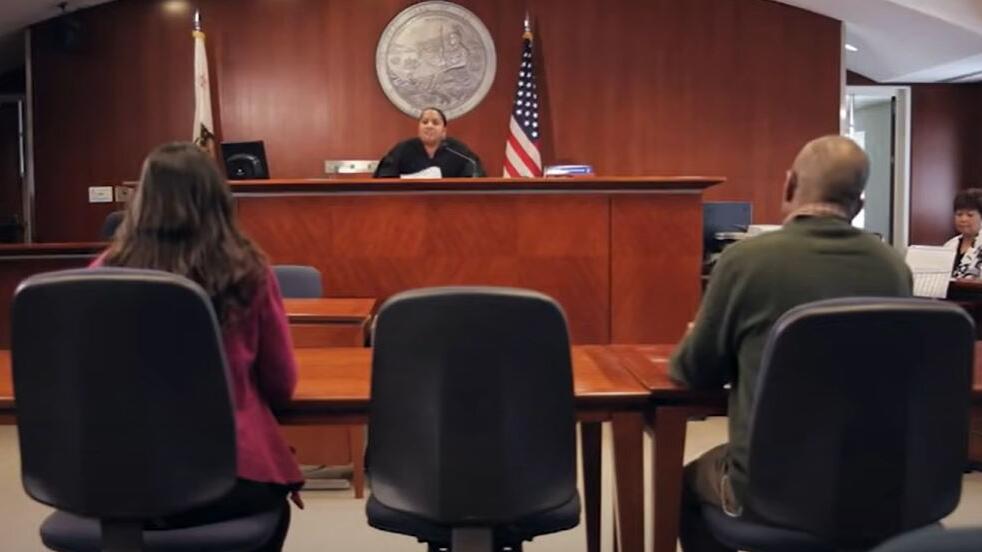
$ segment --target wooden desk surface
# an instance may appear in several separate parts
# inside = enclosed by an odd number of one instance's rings
[[[958,291],[962,292],[978,294],[982,299],[982,281],[975,279],[951,279],[949,286],[949,293]]]
[[[377,300],[373,298],[317,298],[313,299],[284,299],[284,306],[290,323],[339,323],[364,322],[368,320],[374,315],[377,305]]]
[[[571,178],[525,178],[520,180],[498,177],[426,179],[358,178],[235,180],[228,182],[235,195],[262,193],[267,194],[314,193],[326,194],[347,193],[379,193],[448,192],[522,193],[548,191],[553,192],[593,192],[600,193],[626,191],[640,192],[661,191],[699,191],[724,182],[726,178],[717,176],[669,176],[611,177],[595,176]]]
[[[693,390],[684,388],[668,377],[668,358],[675,345],[656,345],[593,345],[572,347],[574,389],[578,407],[641,406],[649,397],[665,402],[677,402],[689,404],[715,404],[725,399],[724,390]],[[360,411],[367,408],[369,399],[371,348],[299,348],[293,351],[301,372],[292,409],[301,412],[326,409]],[[9,414],[13,407],[13,394],[9,350],[0,350],[0,412]],[[973,401],[982,401],[982,342],[977,342],[974,368]]]
[[[94,257],[109,245],[105,242],[74,242],[70,243],[46,243],[24,244],[0,244],[0,261],[12,259],[22,259],[26,257],[35,257],[40,258],[54,256],[72,257],[79,256]]]
[[[616,355],[620,361],[651,393],[652,399],[669,402],[699,403],[704,400],[710,402],[725,399],[725,392],[721,390],[695,390],[687,389],[672,380],[668,374],[668,362],[675,345],[671,344],[659,344],[655,345],[615,345],[607,346],[611,354]],[[982,401],[982,341],[975,341],[975,351],[972,399],[976,402]]]
[[[300,374],[293,404],[284,414],[342,413],[363,414],[367,411],[370,386],[371,348],[296,348],[295,354]],[[610,408],[640,408],[646,403],[649,393],[626,369],[619,354],[613,353],[608,346],[579,346],[573,348],[574,388],[578,408],[587,410]],[[13,393],[9,350],[0,350],[0,415],[13,413]]]
[[[300,371],[300,378],[291,410],[299,412],[327,409],[336,410],[365,410],[369,402],[371,359],[371,348],[334,348],[316,349],[295,349],[295,355]],[[583,408],[613,406],[642,406],[650,394],[626,369],[618,356],[609,352],[609,346],[579,346],[573,348],[574,389],[578,407]],[[0,397],[4,396],[4,389],[0,386]]]

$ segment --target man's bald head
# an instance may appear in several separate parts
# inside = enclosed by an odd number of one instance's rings
[[[869,160],[864,151],[851,139],[835,135],[830,135],[813,140],[804,146],[795,159],[789,174],[785,197],[785,210],[789,212],[806,204],[820,202],[833,203],[842,207],[851,217],[858,213],[862,205],[861,197],[869,174]]]

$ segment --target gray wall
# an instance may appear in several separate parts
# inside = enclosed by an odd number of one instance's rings
[[[871,162],[871,168],[866,190],[866,198],[865,229],[882,235],[887,241],[891,240],[891,163],[890,153],[891,149],[891,104],[887,102],[855,110],[855,125],[857,130],[865,132],[865,148]]]

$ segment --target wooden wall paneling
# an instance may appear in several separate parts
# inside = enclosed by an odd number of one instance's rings
[[[955,117],[956,103],[951,96],[957,90],[945,87],[918,86],[913,92],[911,137],[912,141],[911,179],[911,222],[910,235],[911,243],[939,244],[953,235],[952,212],[951,202],[960,185],[960,149],[958,145],[958,123]]]
[[[970,187],[982,187],[982,157],[978,154],[982,147],[982,85],[925,85],[912,85],[911,172],[911,244],[939,244],[954,235],[952,219],[952,201],[958,190]]]
[[[728,182],[709,193],[708,198],[753,200],[757,222],[777,222],[780,181],[795,152],[807,139],[838,130],[840,24],[830,19],[766,0],[623,0],[598,4],[592,0],[468,0],[460,2],[482,18],[497,43],[497,74],[488,96],[475,110],[450,123],[450,132],[474,148],[491,174],[500,172],[520,49],[521,22],[526,6],[535,18],[540,56],[540,86],[545,93],[546,163],[559,160],[591,162],[603,175],[722,174]],[[324,159],[378,158],[398,140],[413,135],[416,124],[387,101],[375,77],[374,53],[378,37],[390,19],[412,0],[237,0],[200,0],[211,55],[215,106],[224,140],[264,139],[273,177],[302,178],[322,176]],[[62,52],[44,37],[52,25],[37,24],[33,51],[38,238],[42,241],[93,240],[110,206],[86,204],[88,186],[135,179],[145,153],[160,142],[190,138],[193,109],[190,13],[165,0],[120,0],[78,12],[87,40],[82,52]]]
[[[226,141],[264,140],[271,174],[291,176],[313,176],[323,172],[323,156],[318,152],[338,129],[335,121],[329,120],[327,107],[330,100],[326,84],[332,75],[329,59],[339,56],[333,38],[328,32],[325,15],[327,3],[317,0],[303,0],[288,3],[265,1],[230,2],[213,0],[201,6],[207,36],[214,41],[212,47],[219,55],[212,73],[217,74],[220,85],[218,107],[222,114],[222,139]],[[348,22],[357,28],[360,19],[354,18]],[[334,77],[347,81],[346,75],[338,74]]]
[[[982,188],[982,135],[982,84],[970,84],[965,86],[964,95],[960,98],[962,109],[962,126],[963,138],[960,143],[962,157],[966,162],[963,172],[963,187],[969,187]]]
[[[542,30],[542,40],[551,57],[547,60],[555,121],[551,130],[557,155],[594,163],[599,174],[723,174],[729,181],[708,193],[708,198],[754,200],[756,221],[779,221],[779,185],[797,150],[810,138],[838,131],[839,62],[837,58],[838,22],[768,2],[663,1],[594,3],[558,17],[566,24]],[[582,35],[558,30],[577,27],[591,29]],[[558,12],[568,2],[542,2]],[[812,64],[806,72],[802,63]]]
[[[192,44],[189,25],[190,15],[166,10],[164,1],[124,0],[77,12],[84,34],[81,50],[69,52],[60,49],[52,36],[52,23],[37,25],[32,44],[35,135],[36,239],[43,242],[96,240],[103,218],[116,207],[110,204],[87,204],[87,187],[115,184],[138,175],[142,160],[150,149],[167,140],[190,139],[193,104],[191,82]]]
[[[694,319],[701,294],[700,274],[702,251],[701,234],[702,206],[700,194],[653,194],[615,196],[612,201],[611,262],[611,343],[676,343],[682,336],[687,323]]]

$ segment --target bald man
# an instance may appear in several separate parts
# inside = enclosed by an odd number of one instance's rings
[[[825,299],[852,296],[911,296],[912,275],[899,255],[875,237],[851,226],[851,221],[862,207],[862,195],[869,170],[868,156],[851,140],[837,136],[826,136],[808,143],[799,153],[787,175],[783,195],[784,224],[780,230],[749,239],[727,248],[717,263],[693,327],[671,358],[671,377],[693,388],[718,388],[731,383],[729,406],[729,443],[711,450],[686,467],[680,538],[685,552],[727,550],[704,529],[700,509],[704,503],[718,506],[731,515],[754,516],[743,508],[749,442],[748,425],[763,347],[772,325],[783,313],[800,304]]]

